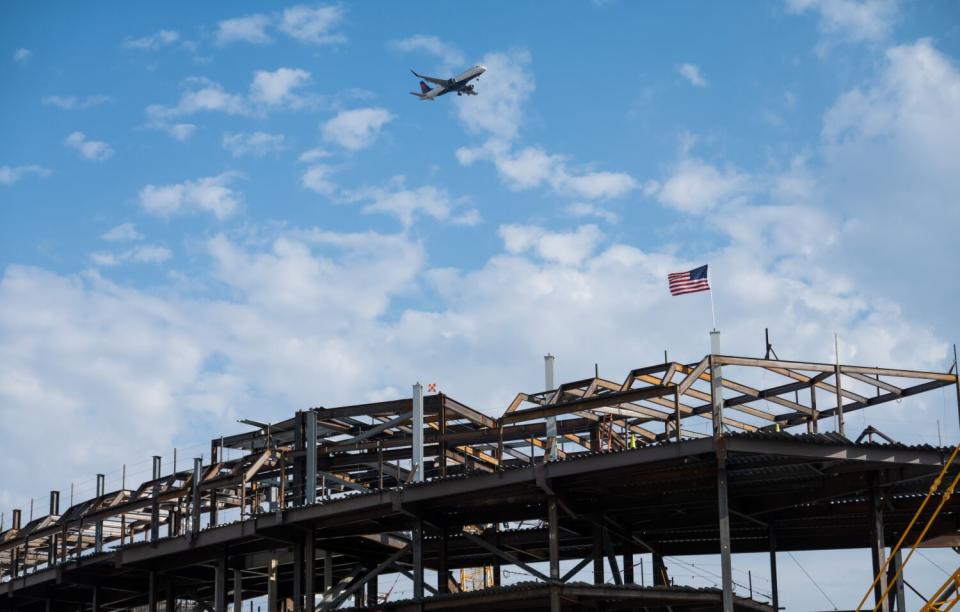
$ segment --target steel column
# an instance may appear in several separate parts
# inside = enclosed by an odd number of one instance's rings
[[[373,576],[367,581],[366,606],[376,606],[379,602],[379,576]]]
[[[191,520],[191,530],[193,534],[197,534],[200,530],[201,501],[200,488],[200,482],[202,478],[202,458],[195,458],[192,481],[192,497]]]
[[[900,574],[889,595],[889,604],[893,610],[894,604],[897,612],[906,612],[905,601],[904,578],[903,572],[900,570],[902,566],[902,554],[901,550],[897,550],[888,569],[888,581],[893,579],[898,571]]]
[[[546,451],[544,457],[544,461],[557,461],[557,425],[556,416],[548,416],[546,419],[545,429],[546,437]],[[549,398],[551,392],[555,390],[554,367],[555,357],[549,354],[544,357],[545,375],[545,389],[548,393],[547,397]]]
[[[602,585],[604,582],[604,564],[602,546],[603,530],[600,525],[594,524],[592,530],[592,550],[591,550],[593,569],[593,583],[596,585]]]
[[[243,597],[242,576],[241,570],[238,568],[233,568],[233,575],[232,585],[233,591],[233,612],[242,612]]]
[[[278,608],[278,562],[276,558],[271,558],[268,565],[267,582],[267,608],[268,612],[277,612]]]
[[[332,554],[328,551],[324,550],[323,553],[324,575],[323,589],[324,588],[323,602],[327,602],[332,601],[333,591],[333,561]]]
[[[669,581],[663,557],[659,552],[652,552],[652,560],[653,586],[669,586]]]
[[[730,533],[730,525],[727,484],[727,473],[724,459],[720,459],[717,470],[718,494],[718,516],[720,540],[721,568],[723,596],[723,612],[733,612],[732,567]]]
[[[150,571],[148,577],[148,612],[158,612],[159,606],[159,591],[158,576],[155,571]]]
[[[623,573],[623,579],[625,584],[634,584],[635,580],[633,547],[630,542],[623,542],[624,550],[622,555]]]
[[[95,552],[99,553],[103,551],[103,520],[98,520],[95,525]],[[96,496],[99,501],[105,493],[105,476],[102,474],[97,474],[96,479]]]
[[[414,599],[419,600],[423,599],[424,595],[424,577],[423,554],[423,521],[418,518],[415,519],[412,531],[412,541],[413,571],[414,579],[413,581]]]
[[[293,612],[303,612],[304,587],[303,583],[304,563],[304,545],[303,541],[299,541],[294,544],[293,551]]]
[[[870,523],[870,534],[871,556],[874,576],[880,575],[880,579],[874,587],[875,604],[881,612],[889,612],[889,601],[883,595],[887,588],[887,577],[886,572],[882,571],[886,561],[885,556],[884,533],[882,499],[879,483],[879,475],[875,473],[870,476],[871,484]]]
[[[307,504],[312,504],[316,502],[317,464],[317,415],[312,411],[305,411],[306,426],[305,439],[306,463],[306,476],[305,474],[306,495],[305,500]]]
[[[770,556],[770,575],[771,587],[772,603],[774,610],[779,610],[779,604],[778,580],[777,571],[777,544],[775,532],[771,525],[769,532]]]
[[[559,526],[558,505],[555,495],[550,495],[547,500],[549,540],[550,592],[550,604],[551,612],[561,612],[559,585],[561,581],[560,568]]]
[[[304,537],[304,583],[305,609],[311,612],[315,609],[316,579],[316,558],[315,537],[314,528],[310,527]]]
[[[411,470],[414,470],[413,479],[414,482],[423,482],[425,467],[423,463],[424,458],[423,439],[424,415],[423,388],[419,382],[412,387],[412,395],[413,411],[411,427],[412,427],[412,449]]]
[[[215,568],[214,587],[214,608],[215,612],[226,612],[227,608],[227,557],[221,556],[217,561]]]
[[[56,564],[56,558],[57,542],[58,538],[56,534],[51,534],[49,537],[47,564],[51,567]],[[59,515],[59,491],[50,491],[49,510],[49,515]]]
[[[448,549],[449,533],[445,525],[442,529],[440,540],[437,579],[437,589],[438,593],[444,594],[449,592],[449,587],[450,573],[448,563]]]

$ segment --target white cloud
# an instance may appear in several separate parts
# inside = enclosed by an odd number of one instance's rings
[[[354,151],[367,148],[375,142],[383,126],[390,122],[395,116],[384,108],[363,108],[351,110],[342,111],[322,125],[322,135],[326,141],[337,144],[348,150]]]
[[[389,46],[393,49],[403,52],[423,52],[434,56],[441,60],[444,69],[452,69],[456,66],[463,65],[466,61],[462,52],[454,46],[447,43],[435,36],[417,34],[408,38],[390,41]]]
[[[173,44],[179,40],[180,37],[177,31],[163,29],[149,35],[140,38],[126,39],[123,43],[123,47],[131,49],[154,51]]]
[[[64,142],[65,146],[77,150],[85,159],[95,161],[103,161],[110,158],[113,154],[113,150],[106,142],[87,139],[82,132],[77,131],[70,134]]]
[[[217,45],[222,45],[241,41],[257,44],[263,44],[273,42],[266,30],[272,21],[268,16],[260,14],[245,16],[219,21],[215,37]]]
[[[257,131],[250,133],[224,133],[222,141],[223,147],[229,151],[235,157],[250,155],[257,157],[262,157],[268,154],[282,151],[285,147],[285,140],[284,135]]]
[[[181,141],[188,139],[196,128],[194,124],[176,120],[201,113],[212,112],[243,116],[264,116],[270,111],[283,108],[297,110],[313,105],[318,101],[316,97],[298,94],[298,90],[310,81],[310,74],[306,70],[282,67],[272,71],[256,70],[251,81],[248,94],[228,92],[220,83],[204,78],[191,78],[184,81],[185,88],[175,106],[155,104],[146,107],[146,113],[149,127],[166,131],[174,138]]]
[[[260,70],[255,72],[253,80],[250,86],[250,97],[253,102],[273,106],[285,104],[298,105],[300,98],[293,92],[310,81],[310,74],[303,69],[280,68],[273,71]]]
[[[297,161],[300,163],[307,163],[332,156],[329,152],[320,148],[313,148],[301,153]]]
[[[609,223],[617,223],[618,217],[615,213],[599,207],[594,204],[582,202],[576,202],[567,206],[566,210],[569,215],[576,217],[595,217],[603,220]]]
[[[564,156],[548,153],[537,147],[527,147],[515,155],[503,153],[494,154],[494,162],[498,172],[509,188],[519,190],[537,187],[544,183],[548,184],[558,194],[566,197],[588,199],[607,199],[619,197],[624,195],[637,187],[637,183],[629,174],[617,172],[597,171],[577,171],[570,169]]]
[[[302,186],[322,195],[331,196],[337,191],[337,185],[330,180],[330,176],[334,171],[333,167],[325,164],[315,164],[308,167],[304,172],[302,176]]]
[[[592,255],[603,237],[602,233],[595,225],[590,224],[579,227],[573,232],[552,232],[537,226],[503,225],[497,230],[508,253],[515,254],[531,252],[546,261],[568,266],[577,266]]]
[[[888,37],[898,14],[897,0],[787,0],[786,4],[788,12],[799,14],[810,12],[818,13],[819,19],[819,27],[823,33],[855,42],[878,42]]]
[[[243,195],[231,187],[231,183],[239,177],[238,173],[226,172],[216,176],[202,178],[177,184],[159,186],[150,184],[140,190],[138,200],[139,206],[149,214],[162,217],[167,217],[195,210],[212,213],[217,219],[225,219],[234,213],[243,200]]]
[[[10,185],[17,182],[26,176],[31,175],[35,175],[45,177],[50,175],[52,171],[44,167],[37,165],[26,165],[13,167],[4,165],[0,167],[0,184],[5,185]]]
[[[65,110],[84,109],[94,107],[111,101],[110,96],[96,95],[81,97],[71,95],[67,96],[62,96],[54,95],[44,97],[41,101],[43,105],[54,106]]]
[[[480,62],[487,67],[487,72],[483,77],[482,89],[478,84],[479,96],[469,98],[469,104],[457,104],[457,113],[459,120],[469,131],[502,141],[510,141],[518,135],[523,119],[523,106],[535,89],[534,77],[528,68],[531,60],[528,52],[521,50],[509,52],[491,53],[484,56]]]
[[[445,189],[429,185],[416,188],[406,188],[404,177],[399,176],[393,178],[385,188],[368,188],[352,191],[344,195],[344,200],[350,202],[366,202],[361,211],[366,214],[375,213],[389,214],[399,219],[404,227],[410,227],[413,223],[416,215],[421,214],[434,219],[443,221],[448,220],[457,203]],[[469,225],[480,221],[473,214],[457,218],[458,224]]]
[[[547,185],[560,196],[581,199],[606,199],[620,197],[636,188],[637,182],[628,173],[572,168],[566,156],[550,153],[539,147],[525,147],[517,152],[513,151],[513,141],[518,137],[523,117],[523,105],[534,90],[534,78],[529,69],[530,57],[526,51],[488,54],[482,59],[495,83],[478,96],[479,101],[457,106],[459,120],[468,131],[487,137],[479,146],[458,148],[456,152],[457,160],[464,165],[470,165],[481,159],[493,162],[501,179],[511,190],[522,190]]]
[[[13,58],[15,62],[23,64],[27,62],[32,55],[32,51],[28,49],[24,48],[19,48],[14,51]]]
[[[311,7],[304,5],[299,5],[284,9],[278,28],[281,31],[301,42],[319,45],[344,43],[346,39],[345,35],[332,31],[342,21],[344,14],[342,7],[334,5]]]
[[[100,236],[103,240],[111,242],[122,242],[143,240],[144,236],[136,228],[135,224],[128,222],[115,226]]]
[[[685,63],[678,66],[678,72],[692,84],[697,87],[707,87],[707,80],[701,74],[700,69],[696,64]]]
[[[697,158],[688,157],[681,160],[662,184],[652,183],[646,186],[645,191],[647,195],[655,195],[660,202],[683,212],[690,213],[703,213],[723,203],[729,202],[743,196],[750,188],[749,177],[731,168],[719,169]]]
[[[171,251],[165,247],[154,245],[142,245],[117,253],[104,251],[92,253],[90,256],[92,262],[99,267],[113,267],[128,263],[144,263],[157,264],[162,263],[170,259],[172,255]]]
[[[164,129],[176,140],[182,142],[187,141],[196,129],[196,125],[188,123],[176,123],[171,125],[164,125]]]

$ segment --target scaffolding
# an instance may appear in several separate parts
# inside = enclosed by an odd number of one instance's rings
[[[24,523],[15,509],[11,527],[0,533],[0,609],[173,610],[180,601],[218,612],[264,596],[268,610],[396,609],[563,610],[602,605],[607,609],[690,610],[776,610],[779,606],[776,574],[777,552],[868,547],[876,570],[886,565],[886,544],[904,531],[946,461],[948,449],[884,442],[848,438],[846,419],[853,413],[943,387],[958,386],[956,370],[939,372],[730,356],[716,351],[693,363],[669,361],[631,370],[621,382],[595,376],[518,396],[495,418],[441,393],[424,395],[417,384],[408,399],[300,411],[275,424],[244,420],[251,430],[213,439],[208,458],[165,473],[158,457],[150,481],[108,492],[101,476],[95,496],[63,510],[54,491],[48,514]],[[771,566],[771,600],[764,603],[734,592],[732,553],[768,552]],[[716,588],[698,589],[672,583],[664,559],[667,555],[719,554],[722,578]],[[938,515],[922,514],[927,530],[919,545],[959,546],[960,503],[937,495]],[[400,576],[412,583],[412,599],[385,603],[379,584],[389,576]],[[877,610],[902,610],[902,581],[895,578],[876,595]],[[637,557],[649,559],[655,583],[638,586],[634,572]],[[483,567],[481,580],[455,580],[455,571]],[[505,584],[505,572],[525,574],[526,582]],[[585,571],[593,580],[578,582]]]

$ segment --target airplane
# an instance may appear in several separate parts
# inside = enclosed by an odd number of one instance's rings
[[[433,100],[437,97],[453,91],[459,96],[464,94],[471,95],[477,95],[473,85],[467,83],[483,74],[486,70],[486,66],[477,65],[455,77],[447,79],[442,79],[419,74],[415,71],[411,70],[414,75],[421,79],[420,83],[421,93],[409,92],[422,100]],[[436,85],[431,88],[426,81]]]

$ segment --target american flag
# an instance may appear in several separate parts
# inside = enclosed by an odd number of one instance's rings
[[[668,282],[671,295],[676,296],[696,292],[710,290],[708,274],[708,264],[685,272],[672,273],[668,274]]]

